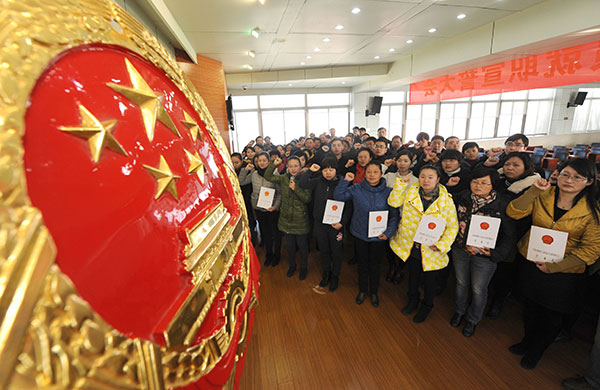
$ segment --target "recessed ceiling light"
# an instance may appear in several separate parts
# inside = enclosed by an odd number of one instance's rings
[[[414,40],[410,39],[405,42],[408,44],[410,44],[414,42],[412,41]]]
[[[429,33],[434,33],[438,30],[435,28],[431,28],[427,31],[429,31]]]
[[[300,65],[305,65],[305,62],[300,62]]]
[[[326,37],[321,41],[325,42],[329,42],[332,40],[330,38]]]
[[[374,59],[380,59],[380,56],[375,56]]]
[[[462,13],[458,15],[457,14],[457,19],[464,19],[466,16],[466,14]]]
[[[258,0],[258,2],[262,5],[266,4],[265,3],[265,0]]]
[[[305,57],[308,59],[312,59],[312,56],[308,55]]]
[[[289,83],[288,86],[292,86],[294,84]]]
[[[341,30],[345,27],[344,26],[340,24],[341,25],[337,25],[336,24],[335,29],[340,30]]]
[[[346,82],[344,81],[342,81],[341,84],[346,84]]]
[[[247,64],[245,65],[244,66],[244,67],[250,70],[254,69],[253,68],[251,65]]]
[[[391,48],[387,51],[392,52],[396,51],[395,50],[395,48]]]
[[[251,50],[249,51],[248,52],[248,56],[252,57],[253,59],[256,55],[255,51]]]
[[[360,11],[360,8],[354,8],[350,11],[354,14],[356,14],[360,13],[361,9]]]
[[[314,48],[314,52],[319,52],[320,50],[320,48],[316,47]]]
[[[256,27],[251,30],[251,35],[256,38],[258,38],[260,35],[260,31],[259,27]]]

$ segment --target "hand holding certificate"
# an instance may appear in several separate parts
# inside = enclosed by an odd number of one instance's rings
[[[259,197],[257,203],[257,207],[265,209],[268,209],[272,207],[274,199],[275,192],[275,188],[264,187],[263,185],[260,189],[260,192]]]
[[[344,207],[344,202],[329,199],[327,200],[322,223],[325,224],[330,224],[339,223],[341,220]]]
[[[501,222],[500,218],[491,217],[476,215],[472,215],[466,244],[475,247],[481,248],[486,247],[494,250],[496,242]]]
[[[445,229],[446,221],[442,219],[433,217],[428,215],[423,215],[413,239],[416,242],[426,246],[431,246],[436,244],[439,240]]]
[[[388,210],[384,211],[373,211],[369,212],[368,238],[378,237],[380,235],[384,233],[387,228],[388,214]]]
[[[564,257],[568,237],[568,233],[544,228],[536,226],[532,226],[531,229],[527,254],[527,259],[536,262],[560,262]]]

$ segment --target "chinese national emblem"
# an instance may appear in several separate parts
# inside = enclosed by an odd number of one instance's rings
[[[134,18],[108,0],[1,1],[0,36],[2,41],[0,84],[0,316],[0,389],[232,389],[238,386],[258,295],[258,263],[251,244],[243,200],[228,153],[203,102],[168,53]]]

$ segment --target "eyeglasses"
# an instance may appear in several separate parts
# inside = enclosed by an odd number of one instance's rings
[[[508,142],[504,145],[512,147],[524,147],[525,145],[520,143]]]
[[[376,145],[375,148],[378,149],[386,149],[388,148],[384,145]]]
[[[586,182],[589,180],[587,178],[580,176],[572,176],[567,173],[566,173],[563,172],[559,174],[558,177],[563,179],[564,180],[571,180],[574,182],[581,183]]]
[[[485,187],[490,186],[493,184],[491,183],[484,183],[475,181],[471,181],[471,184],[475,186]]]

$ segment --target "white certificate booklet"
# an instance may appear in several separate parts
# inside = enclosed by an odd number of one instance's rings
[[[527,259],[536,262],[556,262],[561,261],[564,257],[568,237],[568,233],[544,228],[536,226],[532,226],[531,229],[527,254]]]
[[[468,245],[481,248],[486,247],[491,249],[495,248],[497,238],[501,222],[500,218],[476,215],[472,215],[466,243]]]
[[[339,223],[341,220],[344,207],[344,202],[328,199],[326,203],[322,224],[330,224]]]
[[[384,211],[373,211],[369,212],[368,237],[371,238],[376,237],[385,232],[387,228],[388,214],[388,210]]]
[[[261,186],[259,197],[257,203],[257,207],[265,209],[268,209],[272,207],[274,199],[275,191],[275,190],[276,189],[267,187]]]
[[[416,232],[413,239],[415,243],[416,242],[426,246],[430,246],[436,244],[439,240],[445,229],[446,221],[442,219],[433,217],[428,215],[423,215],[419,224]]]

